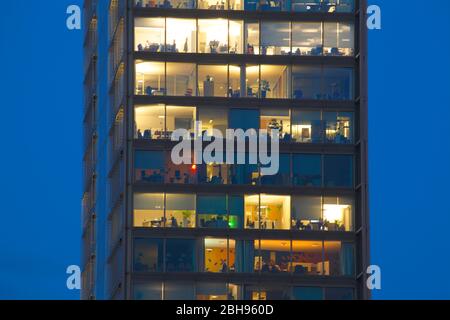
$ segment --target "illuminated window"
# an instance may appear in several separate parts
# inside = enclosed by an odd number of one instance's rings
[[[167,52],[188,53],[195,53],[196,51],[196,19],[189,19],[167,18],[166,24]]]
[[[279,99],[288,97],[288,70],[287,66],[275,65],[261,65],[261,79],[260,88],[261,98],[275,98]]]
[[[136,77],[135,81],[136,85],[136,95],[160,96],[166,94],[165,73],[165,63],[161,62],[142,62],[136,61]]]
[[[341,197],[325,197],[323,207],[323,216],[324,226],[325,230],[330,231],[353,231],[353,201],[351,198]]]
[[[230,272],[235,270],[235,241],[233,240],[212,238],[204,238],[204,272],[223,273]]]
[[[227,10],[228,8],[228,1],[226,0],[218,0],[220,1],[214,0],[198,0],[198,9],[217,10]]]
[[[349,112],[323,112],[323,118],[325,134],[326,143],[344,144],[348,144],[353,142],[353,113]]]
[[[230,20],[229,23],[229,53],[234,54],[242,54],[243,52],[243,22],[241,21],[236,21]]]
[[[174,228],[195,228],[196,212],[196,203],[194,194],[166,194],[166,226]]]
[[[352,56],[354,53],[354,28],[353,24],[349,23],[341,22],[325,22],[324,25],[324,51],[325,55],[336,56]]]
[[[320,111],[303,111],[293,110],[292,122],[293,122],[292,128],[292,132],[294,141],[302,143],[322,143],[322,126],[321,115]]]
[[[134,227],[164,227],[164,194],[150,193],[144,193],[140,194],[134,194],[134,214],[133,223]]]
[[[166,75],[167,95],[176,96],[191,96],[195,95],[196,73],[196,69],[195,64],[189,63],[167,63],[166,68]]]
[[[292,257],[291,270],[294,274],[299,275],[321,275],[325,274],[324,270],[323,259],[323,245],[322,241],[301,241],[294,240],[292,243]]]
[[[135,106],[135,138],[139,140],[146,139],[144,140],[159,139],[165,139],[169,138],[165,134],[165,109],[164,105],[149,105],[145,106]]]
[[[267,195],[264,194],[260,195],[253,195],[245,196],[245,228],[250,229],[290,229],[291,222],[290,219],[290,196]]]
[[[255,271],[259,271],[262,273],[276,273],[289,272],[289,267],[291,260],[291,244],[290,240],[261,240],[257,256],[255,256]]]
[[[322,55],[323,51],[322,34],[322,22],[294,22],[292,25],[292,48],[293,54],[298,55]]]
[[[228,21],[224,19],[198,19],[198,53],[210,53],[214,54],[219,53],[228,53]]]
[[[156,52],[164,52],[165,37],[165,18],[135,18],[135,51]]]
[[[206,97],[227,97],[228,91],[228,65],[198,65],[198,95]]]
[[[246,22],[245,25],[245,53],[248,54],[259,54],[260,52],[260,44],[259,37],[260,33],[259,28],[259,22]]]
[[[291,53],[290,45],[290,22],[261,22],[261,54],[266,55],[286,55]]]

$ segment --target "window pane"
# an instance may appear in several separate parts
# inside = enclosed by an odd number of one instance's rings
[[[353,211],[354,203],[353,199],[345,197],[324,197],[323,213],[323,217],[325,226],[328,231],[353,231]]]
[[[320,12],[321,10],[321,0],[292,0],[292,11],[305,12]]]
[[[244,200],[243,196],[239,195],[232,195],[228,197],[228,199],[229,227],[233,229],[239,228],[243,228],[244,206]]]
[[[185,129],[191,133],[191,138],[194,138],[195,129],[196,111],[196,107],[191,107],[167,106],[166,111],[166,121],[167,135],[170,136],[172,132],[178,129]]]
[[[286,22],[261,22],[261,53],[264,55],[283,55],[290,54],[290,23]]]
[[[227,199],[226,195],[198,195],[197,200],[197,211],[199,223],[199,227],[204,228],[228,228],[227,203]]]
[[[248,97],[257,98],[255,97],[260,97],[260,66],[256,65],[247,65],[245,71],[245,75],[244,75],[246,80],[247,88],[246,96]]]
[[[293,155],[293,177],[294,185],[303,186],[316,187],[320,187],[322,184],[321,155],[298,154]]]
[[[198,0],[198,7],[199,9],[216,10],[227,10],[228,8],[228,1],[226,0],[216,1],[218,0]]]
[[[234,21],[230,20],[229,23],[229,44],[230,46],[229,53],[235,53],[242,54],[243,52],[242,46],[243,44],[243,22],[241,21]]]
[[[147,282],[145,283],[135,283],[133,286],[133,299],[136,300],[161,300],[162,298],[162,283],[160,282]]]
[[[135,50],[140,51],[155,52],[159,52],[164,51],[165,35],[165,18],[135,18]]]
[[[290,117],[290,109],[281,109],[276,108],[272,109],[262,108],[260,116],[260,129],[265,129],[269,133],[273,130],[278,129],[280,134],[279,137],[282,140],[286,141],[290,141],[291,124]]]
[[[167,18],[166,26],[167,32],[167,52],[188,53],[196,53],[196,19],[185,19]]]
[[[195,300],[195,286],[193,282],[186,282],[178,281],[174,282],[168,281],[164,283],[164,300]]]
[[[354,267],[353,244],[343,244],[339,241],[325,241],[324,246],[324,265],[325,275],[336,276],[354,276]]]
[[[293,110],[293,114],[292,119],[293,123],[292,130],[293,138],[296,142],[305,143],[322,143],[322,136],[323,128],[322,130],[321,111],[303,111]]]
[[[212,129],[216,129],[221,131],[222,134],[225,138],[226,130],[228,127],[228,115],[227,111],[223,108],[218,108],[214,109],[211,107],[199,107],[198,110],[199,119],[202,123],[202,133],[208,132],[209,137],[213,135]]]
[[[323,98],[327,100],[350,100],[354,98],[353,87],[353,68],[324,68],[323,90]]]
[[[320,275],[324,274],[323,269],[323,245],[321,241],[292,241],[292,265],[291,269],[294,274],[299,275]]]
[[[292,50],[295,55],[321,55],[323,50],[322,41],[322,22],[310,22],[298,23],[294,22],[292,28]]]
[[[288,70],[287,66],[265,65],[261,65],[261,88],[260,86],[261,94],[261,98],[287,98],[288,82],[288,78],[287,76]]]
[[[162,272],[163,256],[163,240],[159,239],[134,239],[134,271],[141,272]]]
[[[353,113],[349,112],[323,112],[323,118],[326,142],[328,143],[345,144],[349,144],[353,142]]]
[[[201,163],[203,164],[197,165],[198,171],[199,183],[210,184],[215,184],[213,185],[222,184],[226,184],[230,183],[229,178],[229,167],[227,164],[209,163]]]
[[[237,97],[244,97],[246,93],[244,89],[244,91],[242,90],[246,87],[245,80],[245,65],[241,66],[237,65],[230,65],[229,68],[229,83],[228,96],[236,98]],[[242,75],[241,73],[241,68],[243,71]]]
[[[198,283],[196,287],[197,300],[226,300],[227,298],[227,285],[228,284],[224,283],[204,282],[206,283]]]
[[[195,214],[196,208],[195,199],[195,195],[191,194],[166,194],[166,223],[167,227],[180,228],[195,228]]]
[[[269,185],[288,186],[291,184],[290,173],[291,171],[290,154],[279,154],[279,169],[277,174],[273,175],[268,175],[264,176],[261,172],[261,185]],[[261,167],[268,167],[271,165],[265,165]]]
[[[149,140],[152,139],[166,139],[168,138],[165,133],[165,109],[164,105],[151,105],[147,106],[135,106],[135,138],[140,140],[143,139]]]
[[[246,54],[258,54],[260,53],[259,42],[259,22],[249,22],[245,23],[245,42]]]
[[[244,199],[245,207],[245,228],[248,229],[253,229],[258,228],[259,220],[259,195],[246,195]]]
[[[354,25],[350,23],[340,22],[334,23],[328,22],[324,24],[324,49],[326,55],[337,56],[352,56],[354,53]]]
[[[198,65],[198,96],[213,97],[213,96],[220,97],[227,97],[228,89],[228,69],[227,65]]]
[[[324,181],[326,187],[353,187],[353,157],[350,155],[324,155]]]
[[[229,272],[230,267],[233,266],[234,268],[234,242],[231,248],[228,247],[228,239],[205,238],[204,241],[204,271],[207,272],[220,273],[224,273]]]
[[[196,79],[196,71],[195,64],[187,63],[167,63],[166,70],[167,74],[166,75],[167,95],[176,96],[191,96],[194,94]]]
[[[156,194],[149,193],[134,194],[134,208],[133,227],[164,227],[164,194],[160,193]]]
[[[259,256],[255,260],[259,259],[260,270],[263,273],[274,273],[287,272],[289,271],[289,267],[291,255],[290,240],[261,240],[260,245]]]
[[[321,227],[322,216],[321,212],[322,202],[322,198],[319,196],[294,196],[292,200],[292,228],[295,230],[310,230],[319,231]]]
[[[293,90],[293,95],[294,99],[307,99],[316,100],[321,99],[322,95],[321,72],[321,67],[313,67],[293,66],[292,72]]]
[[[294,287],[293,290],[293,296],[294,300],[323,300],[323,289],[318,287]]]
[[[196,241],[191,239],[166,239],[166,272],[193,272],[197,270],[195,258],[196,245]]]
[[[165,161],[164,152],[156,151],[135,151],[135,180],[158,184],[158,183],[164,183]]]
[[[198,35],[198,53],[228,53],[228,21],[224,19],[198,19],[198,26],[199,30]],[[214,1],[216,3],[218,2]]]
[[[352,288],[326,288],[325,291],[325,300],[354,300],[354,289]]]
[[[165,95],[166,91],[165,76],[165,64],[162,62],[136,62],[136,95],[141,95],[158,96]]]

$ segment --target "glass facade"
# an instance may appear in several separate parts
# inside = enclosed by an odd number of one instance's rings
[[[267,1],[245,0],[133,0],[134,8],[130,11],[125,0],[111,0],[107,19],[98,19],[108,23],[108,62],[100,61],[99,66],[107,65],[108,106],[98,141],[112,147],[101,154],[107,174],[105,185],[107,203],[100,204],[109,228],[106,233],[107,252],[105,292],[112,298],[146,300],[345,300],[363,297],[361,280],[355,276],[361,271],[364,242],[354,231],[364,229],[364,171],[365,111],[361,72],[365,59],[360,24],[363,13],[357,0],[289,0]],[[267,165],[254,150],[233,150],[226,164],[215,151],[213,159],[203,159],[193,148],[205,149],[218,132],[225,136],[227,129],[248,130],[247,145],[262,132],[278,132],[279,148],[279,168],[275,174],[266,174]],[[188,140],[191,152],[181,151],[186,163],[174,164],[172,151],[182,138]],[[89,205],[91,194],[88,189],[82,203]],[[85,266],[85,277],[92,272]]]

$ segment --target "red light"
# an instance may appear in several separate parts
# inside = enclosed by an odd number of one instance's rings
[[[192,171],[196,171],[196,165],[195,164],[191,166]]]

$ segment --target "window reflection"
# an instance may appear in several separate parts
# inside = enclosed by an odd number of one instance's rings
[[[262,21],[261,24],[261,54],[266,55],[285,55],[290,54],[290,22],[266,22]]]
[[[322,22],[308,22],[300,23],[294,22],[292,26],[292,52],[296,55],[321,55],[323,50],[322,43]]]

